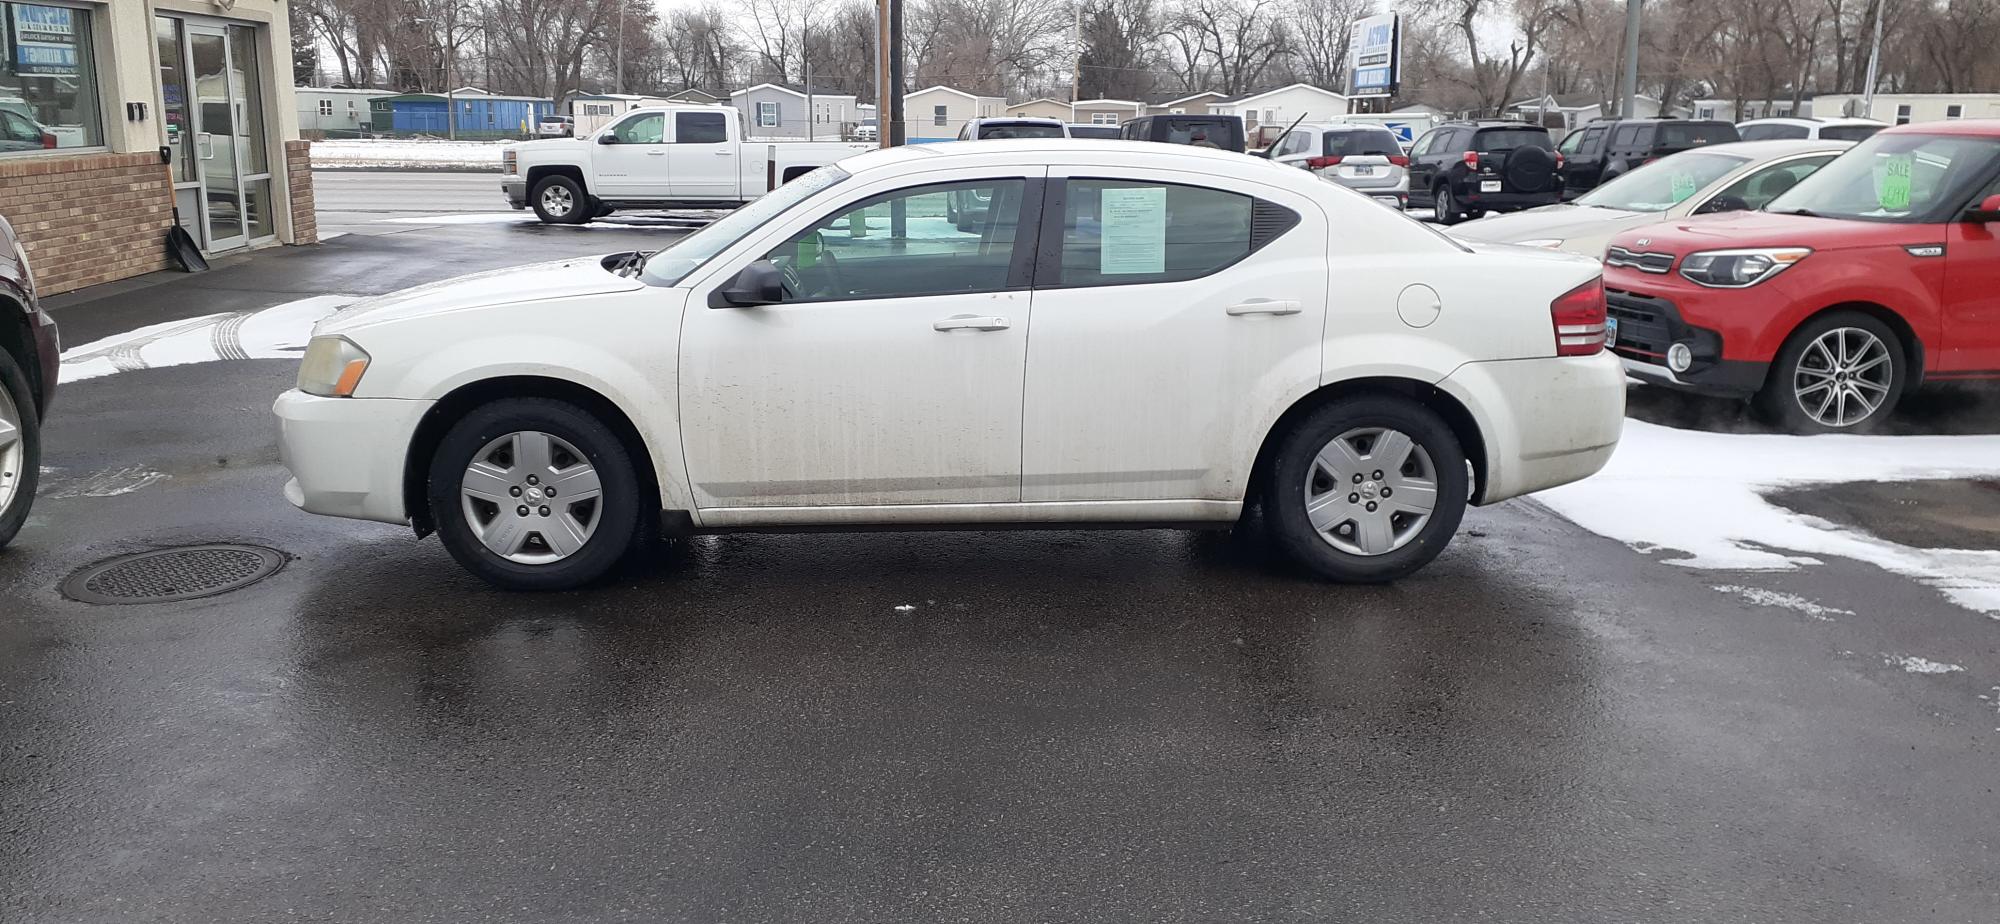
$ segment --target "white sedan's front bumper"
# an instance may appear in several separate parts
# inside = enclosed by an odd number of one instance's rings
[[[272,407],[282,426],[281,459],[294,478],[285,488],[288,501],[311,513],[400,524],[410,522],[404,503],[403,484],[407,451],[419,423],[435,402],[419,400],[318,397],[295,389],[283,393]]]
[[[1438,385],[1470,409],[1482,432],[1487,457],[1485,487],[1478,502],[1490,503],[1579,480],[1601,470],[1614,452],[1623,429],[1626,391],[1625,371],[1617,356],[1603,351],[1595,356],[1530,359],[1467,363]]]

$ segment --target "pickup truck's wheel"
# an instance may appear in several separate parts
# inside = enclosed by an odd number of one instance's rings
[[[1884,322],[1861,312],[1841,311],[1816,317],[1795,331],[1780,351],[1756,400],[1760,409],[1781,428],[1796,433],[1864,432],[1874,429],[1894,411],[1908,380],[1902,341]]]
[[[1312,411],[1283,435],[1265,473],[1264,513],[1275,543],[1296,561],[1325,578],[1350,583],[1386,582],[1408,575],[1435,558],[1454,536],[1469,496],[1465,455],[1450,427],[1431,410],[1407,398],[1373,395],[1339,400]]]
[[[8,351],[0,350],[0,547],[4,547],[18,532],[25,522],[35,495],[39,472],[41,449],[39,429],[34,399],[23,371]]]
[[[588,411],[566,402],[541,397],[496,401],[475,409],[447,432],[430,461],[428,491],[431,513],[445,547],[464,567],[498,587],[516,590],[564,590],[587,584],[608,574],[637,544],[643,494],[631,456],[615,433]]]
[[[556,175],[545,178],[536,184],[530,196],[530,202],[538,217],[545,223],[579,224],[590,220],[595,209],[580,182],[570,176]]]

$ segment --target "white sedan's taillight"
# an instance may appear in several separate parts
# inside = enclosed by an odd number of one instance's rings
[[[1604,350],[1607,315],[1606,300],[1602,278],[1598,277],[1564,294],[1550,304],[1556,339],[1558,356],[1589,356]]]

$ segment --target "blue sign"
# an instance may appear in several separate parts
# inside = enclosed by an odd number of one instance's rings
[[[24,45],[17,46],[17,63],[19,72],[23,74],[75,74],[77,67],[77,57],[74,47],[47,45]]]
[[[1393,94],[1399,81],[1400,55],[1400,34],[1398,13],[1386,13],[1363,18],[1352,26],[1348,67],[1348,95],[1353,96],[1385,96]]]

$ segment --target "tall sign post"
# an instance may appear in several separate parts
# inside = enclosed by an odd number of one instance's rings
[[[1400,45],[1401,35],[1399,14],[1391,12],[1362,18],[1353,25],[1350,43],[1350,59],[1347,71],[1346,94],[1351,100],[1366,100],[1370,111],[1388,111],[1388,100],[1398,89],[1400,81]]]

